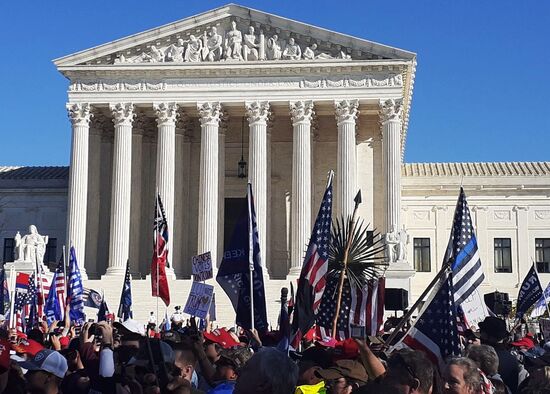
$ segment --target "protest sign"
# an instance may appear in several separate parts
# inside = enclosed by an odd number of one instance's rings
[[[489,314],[483,298],[478,289],[476,289],[470,296],[461,303],[462,308],[468,324],[472,329],[479,327],[479,323],[485,319]]]
[[[213,278],[211,254],[210,251],[196,256],[193,256],[192,261],[192,268],[193,280],[200,282]]]
[[[542,333],[545,341],[550,341],[550,319],[546,318],[541,318],[540,320],[539,318],[540,328]]]
[[[193,282],[190,292],[189,296],[184,309],[184,313],[201,318],[201,319],[205,319],[209,311],[212,299],[214,286],[198,282]]]

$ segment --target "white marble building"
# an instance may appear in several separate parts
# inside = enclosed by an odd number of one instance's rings
[[[11,199],[18,187],[17,180],[0,181],[0,197],[8,196],[0,212],[0,227],[4,217],[12,217],[10,224],[0,228],[0,235],[5,239],[34,222],[42,233],[56,232],[59,245],[73,243],[93,287],[103,287],[112,306],[118,303],[124,265],[129,258],[139,307],[136,315],[144,319],[155,303],[148,296],[149,281],[137,280],[149,274],[151,250],[151,226],[156,189],[162,196],[172,231],[170,260],[176,280],[170,281],[176,305],[183,303],[190,284],[191,256],[210,250],[218,263],[246,190],[247,177],[253,182],[260,232],[262,256],[267,269],[268,308],[271,320],[275,322],[280,287],[296,278],[330,168],[335,171],[336,214],[350,214],[354,195],[360,187],[364,198],[358,214],[382,232],[405,227],[409,233],[408,260],[389,264],[390,286],[409,288],[417,296],[438,269],[446,246],[459,184],[463,183],[473,211],[486,275],[483,291],[501,290],[516,295],[518,282],[534,258],[550,273],[550,163],[485,163],[403,164],[416,63],[416,54],[235,5],[229,5],[55,60],[58,69],[69,81],[67,112],[72,125],[71,169],[63,188],[36,187],[22,199]],[[43,226],[32,216],[14,214],[17,203],[27,212],[46,210],[43,200],[60,204],[57,216]],[[221,319],[229,319],[228,303],[221,295],[218,299]],[[238,177],[241,157],[247,162],[246,177]]]

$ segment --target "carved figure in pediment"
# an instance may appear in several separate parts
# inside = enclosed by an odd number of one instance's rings
[[[185,52],[184,61],[189,62],[200,62],[202,59],[202,51],[201,53],[202,45],[202,40],[198,38],[193,35],[190,35],[186,50]]]
[[[306,48],[303,53],[303,58],[307,60],[322,59],[333,59],[334,57],[327,53],[321,52],[320,53],[317,49],[318,47],[316,43],[313,43],[310,47],[306,47]]]
[[[151,51],[150,55],[151,57],[150,61],[153,62],[163,62],[164,60],[164,54],[162,50],[157,48],[153,45],[152,47],[151,45]]]
[[[228,60],[243,60],[242,55],[242,40],[243,42],[242,33],[237,29],[236,22],[232,20],[231,25],[232,29],[226,34],[225,53],[225,58]]]
[[[288,60],[297,60],[301,59],[302,55],[302,52],[300,47],[297,43],[296,45],[294,38],[291,37],[288,42],[282,54],[282,58]]]
[[[340,52],[337,57],[339,59],[349,60],[351,59],[351,55],[348,54],[343,51],[340,51]]]
[[[184,60],[185,47],[185,43],[183,39],[179,38],[181,39],[178,39],[176,44],[173,44],[167,49],[166,54],[166,61],[177,62],[183,62]]]
[[[266,55],[268,60],[278,60],[281,58],[282,54],[281,44],[280,44],[278,39],[278,35],[274,34],[271,38],[268,39],[266,47]]]
[[[245,61],[250,60],[259,60],[259,46],[256,42],[256,36],[254,33],[254,27],[250,25],[248,33],[244,35],[243,58]]]
[[[221,35],[217,33],[216,27],[211,27],[210,32],[204,32],[203,41],[203,54],[204,52],[203,60],[208,61],[218,61],[222,58],[223,48],[222,50],[223,39]]]

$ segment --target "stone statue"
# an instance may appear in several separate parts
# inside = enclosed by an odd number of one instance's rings
[[[153,62],[163,62],[164,60],[164,56],[163,52],[159,49],[155,48],[157,47],[153,45],[152,47],[151,45],[150,61]]]
[[[172,44],[168,49],[166,53],[166,61],[179,62],[183,62],[184,60],[185,46],[184,40],[180,38],[181,39],[178,39],[176,44]]]
[[[208,34],[204,31],[203,44],[203,49],[206,55],[202,58],[206,61],[219,61],[222,57],[223,50],[222,47],[223,40],[221,35],[218,34],[216,27],[211,27],[210,31]]]
[[[406,247],[409,241],[409,236],[405,229],[403,229],[397,232],[397,243],[396,247],[397,257],[397,261],[405,261],[406,259]]]
[[[14,239],[15,243],[15,249],[16,253],[15,260],[17,262],[29,262],[42,264],[48,241],[48,236],[43,236],[39,234],[35,225],[31,225],[29,228],[29,234],[22,237],[18,231]]]
[[[202,50],[202,41],[198,38],[193,35],[190,35],[185,54],[184,60],[187,62],[200,62],[202,59],[201,48]]]
[[[243,58],[245,61],[252,60],[250,61],[259,60],[259,46],[256,42],[256,36],[254,33],[254,27],[250,25],[248,33],[244,35]]]
[[[274,34],[271,38],[269,38],[267,42],[266,55],[268,60],[278,60],[280,59],[282,55],[281,46],[279,42],[278,41],[278,35]]]
[[[306,47],[306,48],[303,53],[303,57],[305,60],[324,59],[334,59],[334,57],[327,53],[319,52],[317,50],[318,47],[316,43],[313,43],[310,47]]]
[[[392,226],[390,233],[386,233],[384,237],[385,247],[385,255],[387,263],[392,263],[397,262],[397,247],[398,241],[397,234]]]
[[[302,55],[301,49],[300,49],[299,45],[296,44],[294,38],[291,37],[282,54],[282,58],[288,60],[297,60],[301,59]]]
[[[226,35],[225,52],[225,58],[228,60],[242,60],[242,40],[243,42],[242,33],[237,29],[235,20],[230,23],[232,28]]]

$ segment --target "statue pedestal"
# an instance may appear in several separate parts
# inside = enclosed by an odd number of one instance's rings
[[[403,260],[392,263],[390,263],[386,272],[386,288],[400,288],[404,289],[408,291],[409,299],[409,305],[411,301],[411,282],[412,278],[415,274],[414,270],[411,266],[406,260]]]
[[[29,274],[35,273],[36,268],[35,263],[29,262],[9,262],[4,264],[4,268],[6,273],[7,278],[10,278],[11,272],[14,272],[16,276],[18,272],[21,272]],[[47,267],[43,263],[42,265],[44,272],[43,276],[44,274],[50,281],[53,275]]]

